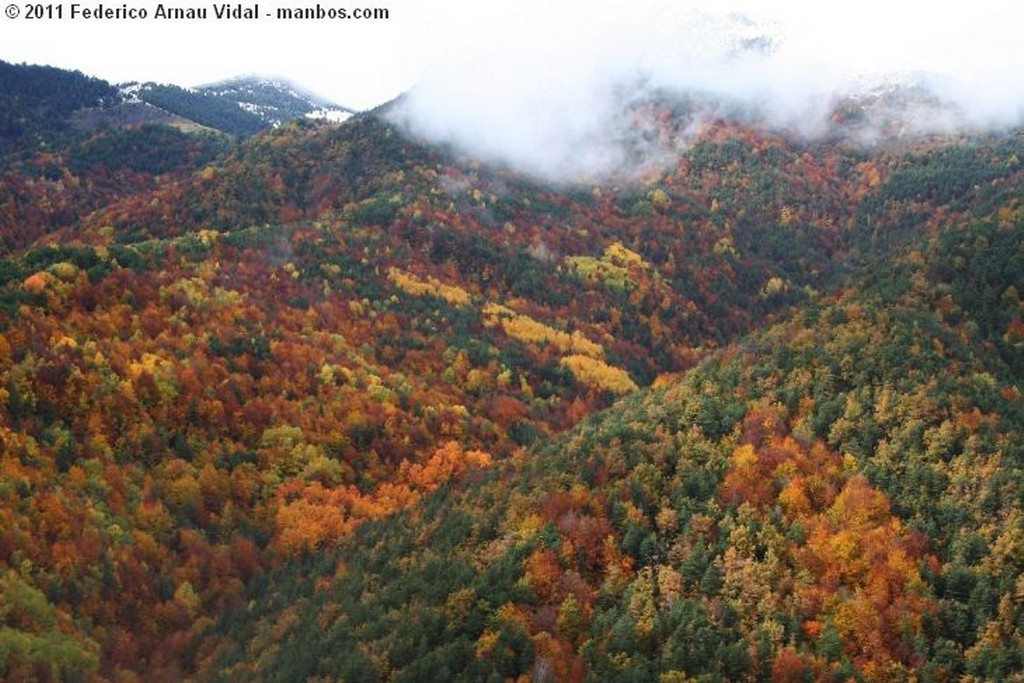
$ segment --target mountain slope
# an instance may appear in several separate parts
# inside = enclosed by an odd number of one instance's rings
[[[120,95],[114,87],[103,81],[83,74],[45,66],[16,65],[0,61],[0,161],[7,154],[22,148],[38,149],[42,145],[49,144],[67,134],[69,119],[75,111],[88,107],[110,106],[120,101]]]
[[[193,88],[154,83],[130,84],[121,88],[131,99],[147,103],[167,112],[210,128],[244,138],[291,121],[315,118],[341,121],[355,112],[315,96],[301,92],[293,85],[282,81],[245,77]]]
[[[182,117],[195,123],[239,137],[248,137],[268,127],[268,123],[256,113],[245,110],[237,102],[220,97],[216,94],[167,84],[150,83],[130,84],[128,91],[132,98],[146,103],[168,113]]]
[[[1012,596],[1020,589],[1024,534],[1021,505],[1024,414],[1020,401],[1020,343],[1006,354],[996,350],[1004,316],[1019,320],[1019,306],[1009,300],[992,308],[972,306],[976,292],[1004,292],[1024,285],[1016,262],[1024,244],[1024,223],[989,220],[947,227],[928,262],[916,254],[886,267],[894,281],[814,306],[711,357],[668,388],[637,394],[556,439],[519,455],[475,482],[438,494],[408,513],[366,526],[334,553],[321,553],[256,583],[248,615],[226,623],[218,651],[199,676],[204,679],[292,680],[333,674],[347,680],[417,680],[430,675],[452,680],[498,680],[526,674],[532,680],[734,680],[752,678],[846,680],[957,679],[1011,680],[1021,671],[1024,610]],[[987,240],[1003,241],[1003,250],[988,252]],[[988,262],[984,276],[966,263]]]
[[[374,118],[333,125],[297,124],[254,138],[182,180],[163,179],[47,235],[56,244],[15,250],[0,269],[3,474],[1,548],[13,591],[35,590],[75,647],[73,661],[108,678],[133,673],[151,680],[179,679],[197,666],[194,649],[211,623],[238,612],[247,586],[275,562],[289,563],[317,548],[331,548],[362,524],[411,506],[447,481],[557,431],[659,374],[691,365],[701,350],[808,295],[766,291],[752,310],[721,321],[705,308],[757,297],[767,281],[788,275],[776,253],[751,251],[753,277],[708,279],[708,258],[739,262],[728,223],[711,220],[710,201],[686,199],[722,177],[712,170],[653,189],[600,197],[557,193],[516,178],[458,166]],[[650,260],[622,243],[658,245],[657,234],[679,234],[675,211],[706,222],[674,255],[652,249]],[[702,159],[762,145],[761,138],[720,131]],[[793,228],[793,254],[824,249],[814,228]],[[7,672],[34,666],[33,649],[17,647]],[[98,177],[86,145],[67,152],[83,159],[83,178]],[[11,621],[18,638],[49,636],[35,625]]]
[[[39,240],[56,240],[61,233],[73,233],[80,227],[82,219],[101,207],[155,188],[189,174],[226,150],[229,145],[222,136],[199,133],[186,133],[170,126],[147,124],[139,126],[99,130],[91,133],[65,132],[64,142],[23,154],[0,168],[0,255],[14,255]]]
[[[189,90],[167,85],[147,84],[116,87],[81,73],[46,67],[0,63],[0,78],[4,100],[0,136],[0,253],[12,253],[43,239],[80,231],[82,220],[96,210],[156,188],[169,186],[234,146],[227,134],[246,137],[294,118],[305,120],[312,116],[335,116],[340,109],[283,83],[241,78],[224,84],[220,90]],[[247,103],[271,107],[262,113],[246,111]],[[238,212],[237,220],[246,220],[236,203],[225,210]]]
[[[352,110],[303,91],[297,86],[285,81],[252,77],[241,77],[199,87],[198,91],[210,94],[236,103],[245,110],[257,115],[266,123],[272,126],[277,126],[291,121],[305,118],[324,119],[340,122],[354,114]]]
[[[667,171],[596,187],[552,187],[411,139],[376,115],[360,115],[342,124],[296,121],[236,143],[162,128],[95,132],[15,161],[0,226],[7,250],[0,269],[0,587],[12,610],[0,611],[3,677],[169,680],[502,678],[571,679],[900,678],[1009,677],[1018,665],[1019,512],[1021,195],[1021,136],[945,140],[864,151],[840,142],[807,143],[736,121],[712,120]],[[652,102],[634,113],[640,130],[672,139],[688,122]]]

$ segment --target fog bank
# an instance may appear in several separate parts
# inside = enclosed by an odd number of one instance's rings
[[[655,95],[695,93],[712,107],[706,116],[741,110],[770,126],[809,137],[829,132],[829,118],[840,98],[853,96],[881,120],[899,117],[897,135],[1018,125],[1024,113],[1024,52],[1017,43],[1024,27],[1024,11],[1010,3],[991,0],[944,6],[901,7],[873,0],[853,7],[822,7],[823,3],[701,3],[639,2],[599,8],[571,0],[554,8],[535,0],[526,0],[481,16],[468,3],[464,13],[426,14],[421,18],[435,48],[423,60],[419,82],[393,116],[413,134],[550,181],[588,182],[657,165],[683,151],[702,123],[699,116],[667,140],[637,129],[636,108]],[[914,84],[920,96],[896,102],[881,95]],[[867,126],[856,132],[865,143],[882,133]]]

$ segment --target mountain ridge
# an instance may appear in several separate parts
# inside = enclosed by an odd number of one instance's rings
[[[4,104],[8,117],[17,117],[23,124],[30,119],[23,106],[35,106],[34,117],[40,120],[41,106],[52,106],[59,117],[43,117],[42,122],[51,128],[48,134],[67,133],[67,126],[92,131],[108,126],[118,127],[143,123],[170,123],[182,126],[186,121],[234,135],[247,136],[292,120],[309,117],[340,121],[355,111],[312,94],[286,80],[251,76],[243,76],[194,88],[152,82],[113,84],[78,72],[50,67],[2,62],[1,67],[5,96],[12,99]],[[157,111],[126,113],[118,111],[118,105],[137,105],[145,103],[167,113],[162,117]],[[91,88],[96,94],[66,106],[59,103],[61,98],[68,99],[67,93],[78,91],[86,93]],[[10,121],[0,132],[5,139],[17,133],[15,121]],[[22,105],[17,101],[18,93],[27,94],[38,102]],[[60,96],[45,83],[45,79],[61,83],[60,88],[65,94]],[[49,98],[55,105],[43,105]]]

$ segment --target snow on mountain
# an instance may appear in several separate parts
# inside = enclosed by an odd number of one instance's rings
[[[355,111],[304,91],[296,85],[284,80],[253,77],[241,77],[199,87],[199,92],[236,102],[242,109],[259,117],[269,125],[276,126],[287,121],[302,118],[309,118],[341,121],[352,115]]]

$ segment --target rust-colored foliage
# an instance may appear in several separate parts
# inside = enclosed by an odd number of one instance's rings
[[[887,496],[844,465],[843,459],[819,442],[801,443],[790,434],[782,412],[771,410],[752,410],[744,420],[744,442],[735,450],[720,492],[723,500],[732,505],[751,505],[764,514],[780,508],[786,524],[799,526],[806,540],[789,543],[790,570],[803,578],[786,587],[775,586],[781,597],[790,591],[804,618],[803,632],[812,644],[822,635],[822,623],[833,624],[842,642],[842,651],[870,681],[884,681],[896,668],[916,665],[915,653],[906,645],[922,632],[922,618],[936,610],[918,571],[927,551],[893,514]],[[808,670],[805,656],[783,649],[774,662],[774,680],[800,680]]]

